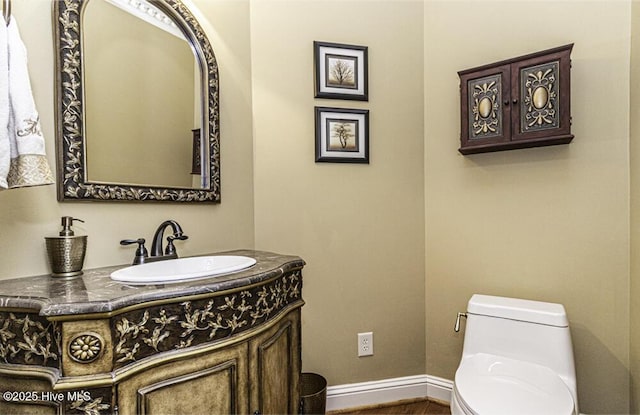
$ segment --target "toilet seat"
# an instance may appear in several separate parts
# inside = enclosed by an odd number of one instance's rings
[[[569,415],[575,414],[575,407],[573,398],[567,386],[558,375],[549,368],[536,364],[483,353],[464,357],[455,375],[454,394],[464,411],[474,415],[538,415],[542,414]]]

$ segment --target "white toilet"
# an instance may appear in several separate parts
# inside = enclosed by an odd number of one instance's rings
[[[564,307],[558,304],[475,294],[469,301],[466,315],[467,319],[462,358],[455,375],[451,406],[452,415],[578,415],[578,406],[574,358],[568,321]],[[457,320],[456,329],[460,326]]]

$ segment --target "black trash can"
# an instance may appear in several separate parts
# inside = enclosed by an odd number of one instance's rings
[[[326,408],[326,399],[327,383],[325,378],[318,374],[312,373],[302,373],[300,379],[301,385],[300,414],[311,415],[325,414]]]

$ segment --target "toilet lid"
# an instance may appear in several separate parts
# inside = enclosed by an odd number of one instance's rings
[[[549,368],[536,364],[510,359],[504,357],[480,353],[463,359],[455,375],[455,386],[457,394],[466,408],[478,415],[535,415],[546,414],[569,415],[574,413],[575,408],[572,395],[566,385],[558,375]]]

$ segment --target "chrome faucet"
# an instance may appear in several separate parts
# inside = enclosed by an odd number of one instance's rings
[[[135,240],[129,239],[121,240],[119,244],[123,245],[138,244],[133,263],[135,265],[169,259],[174,259],[178,258],[177,252],[173,243],[174,240],[185,240],[189,237],[183,234],[181,226],[175,220],[166,220],[158,227],[154,235],[150,256],[144,245],[146,241],[143,237]],[[174,234],[167,237],[167,246],[163,251],[163,241],[164,231],[170,226]]]

